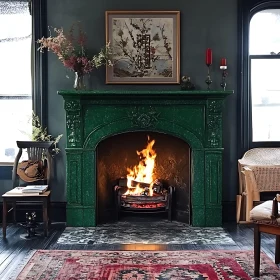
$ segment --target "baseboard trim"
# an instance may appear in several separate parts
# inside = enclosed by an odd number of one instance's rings
[[[66,222],[66,202],[51,202],[51,218],[52,222]],[[42,214],[41,207],[38,205],[30,205],[30,203],[26,203],[17,206],[17,221],[20,222],[24,222],[25,220],[25,216],[26,212],[36,211],[38,221],[42,221]],[[236,222],[236,203],[237,202],[233,201],[222,202],[223,208],[223,223],[228,222]],[[8,222],[12,222],[13,220],[13,216],[12,211],[8,213]],[[0,220],[2,223],[2,202],[0,202]]]

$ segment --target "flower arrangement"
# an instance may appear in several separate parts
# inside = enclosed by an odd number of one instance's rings
[[[75,34],[75,25],[72,26],[68,34],[65,34],[63,28],[53,28],[56,35],[52,36],[50,30],[50,36],[46,38],[44,36],[36,42],[40,44],[39,49],[42,53],[44,49],[48,49],[48,51],[51,51],[57,55],[59,60],[63,63],[63,65],[73,71],[78,73],[78,75],[83,75],[91,72],[94,68],[98,68],[103,65],[107,65],[112,66],[112,62],[110,59],[112,52],[110,47],[110,43],[108,43],[102,48],[98,54],[91,57],[87,53],[85,46],[86,40],[86,35],[78,24],[78,34]]]
[[[59,142],[63,135],[63,134],[58,135],[57,137],[53,137],[53,136],[48,134],[46,126],[44,129],[41,124],[39,118],[33,111],[32,113],[32,141],[53,141],[54,148],[53,148],[51,152],[52,156],[54,156],[60,152],[60,150],[61,149],[57,148],[58,141]]]

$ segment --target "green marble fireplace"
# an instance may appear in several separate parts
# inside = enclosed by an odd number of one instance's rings
[[[96,151],[99,143],[110,137],[128,132],[151,131],[167,134],[179,138],[184,141],[190,146],[191,156],[190,188],[191,204],[191,226],[222,226],[222,158],[223,154],[222,137],[222,110],[225,97],[233,93],[232,91],[154,91],[132,90],[125,91],[121,90],[95,90],[93,91],[60,91],[57,93],[64,98],[66,115],[67,145],[66,149],[67,159],[67,226],[96,226],[97,204],[96,200],[97,194],[97,158]]]

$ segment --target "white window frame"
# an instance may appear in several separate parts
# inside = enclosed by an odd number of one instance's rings
[[[2,100],[2,105],[7,102],[14,100],[30,100],[30,118],[32,114],[32,88],[30,88],[30,91],[28,95],[26,91],[24,94],[19,93],[19,94],[12,91],[7,93],[9,86],[10,83],[12,88],[12,82],[16,83],[20,83],[20,79],[14,78],[13,81],[8,82],[8,86],[5,87],[5,80],[7,81],[7,78],[5,79],[5,73],[3,74],[2,72],[2,76],[3,90],[2,95],[0,92],[0,103]],[[3,42],[5,45],[5,41],[21,40],[22,39],[27,38],[31,36],[30,45],[30,56],[31,55],[31,51],[32,31],[32,16],[30,13],[30,33],[31,35],[28,35],[29,32],[26,33],[27,35],[28,36],[18,37],[17,32],[15,32],[16,28],[16,25],[12,25],[9,23],[9,19],[13,24],[14,20],[15,19],[12,19],[8,18],[8,22],[2,38],[0,38]],[[17,153],[16,144],[16,140],[21,140],[23,139],[14,139],[14,143],[13,143],[8,147],[13,148],[15,148],[14,155],[14,157],[9,161],[5,161],[7,160],[0,157],[0,166],[4,166],[3,165],[7,166],[12,165]],[[30,66],[29,65],[27,70],[29,70],[30,68],[30,79],[29,81],[31,86],[32,84],[31,71],[31,56],[30,57]],[[9,131],[4,131],[0,134],[2,134],[2,139],[6,138],[5,137],[5,134],[8,135]],[[3,141],[0,148],[2,151],[5,149],[6,145],[4,141]],[[31,2],[28,0],[26,0],[26,5],[30,6],[29,7],[29,12],[30,12],[30,8]],[[21,2],[23,1],[10,0],[8,1],[10,5],[13,2]],[[11,64],[15,67],[16,65],[16,61],[11,60]],[[14,72],[10,73],[12,71],[7,71],[11,78],[12,76],[13,78],[13,73]],[[23,140],[29,140],[31,138],[28,136]],[[30,123],[30,130],[28,134],[30,134],[31,130],[31,121]],[[2,122],[6,122],[4,118],[2,118]],[[4,128],[8,126],[2,123]],[[11,31],[8,30],[9,26],[11,27]],[[4,4],[5,1],[2,1],[2,4]],[[11,131],[13,128],[11,124],[11,126]],[[5,14],[3,14],[3,17],[5,17]],[[11,121],[15,121],[12,118]],[[14,109],[12,107],[11,110],[13,110]],[[23,104],[26,103],[25,101]],[[20,50],[20,45],[19,48]]]
[[[254,130],[253,110],[256,110],[256,106],[263,107],[263,109],[267,109],[271,106],[272,109],[274,109],[274,106],[279,106],[276,104],[257,104],[259,105],[253,104],[253,100],[252,91],[254,86],[252,83],[252,63],[262,60],[280,60],[280,50],[275,54],[273,53],[274,49],[271,49],[271,54],[265,53],[261,53],[257,54],[257,53],[250,54],[250,43],[251,36],[250,38],[250,34],[248,39],[249,45],[249,64],[248,62],[249,69],[248,73],[249,75],[248,80],[249,78],[249,107],[250,105],[249,112],[249,140],[251,148],[253,147],[268,146],[276,146],[279,141],[280,143],[280,136],[276,138],[268,139],[254,139],[254,133],[253,128]],[[251,21],[257,14],[267,10],[279,10],[280,12],[280,7],[267,7],[257,11],[257,12],[252,15],[249,26],[249,34],[251,30]],[[269,135],[270,131],[268,127],[265,127],[267,131],[263,131]],[[267,84],[270,82],[262,81]],[[277,34],[274,35],[277,36]],[[280,34],[279,37],[280,39]]]

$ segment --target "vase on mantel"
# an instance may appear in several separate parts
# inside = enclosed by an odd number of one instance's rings
[[[80,72],[75,72],[75,78],[74,85],[74,89],[78,90],[82,90],[85,89],[84,78],[84,73]]]

